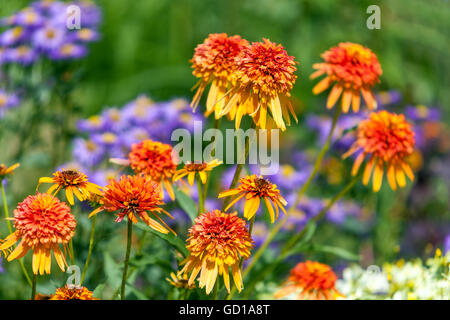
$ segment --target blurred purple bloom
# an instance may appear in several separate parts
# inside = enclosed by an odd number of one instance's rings
[[[27,35],[26,29],[20,26],[15,27],[7,30],[0,34],[0,45],[5,46],[9,46],[14,45],[25,39]]]
[[[79,131],[84,132],[92,133],[101,131],[103,126],[103,119],[98,115],[94,115],[96,116],[92,116],[87,119],[82,119],[77,122],[77,127]]]
[[[91,182],[103,187],[107,185],[108,185],[110,180],[118,178],[120,174],[117,170],[113,169],[100,169],[91,173],[91,174],[89,178]]]
[[[35,27],[39,26],[43,24],[45,19],[42,17],[40,13],[33,8],[31,6],[20,11],[16,14],[14,23],[21,26],[30,27]]]
[[[65,40],[66,34],[65,29],[57,26],[51,25],[47,25],[37,30],[33,35],[32,42],[36,48],[45,50],[47,52],[52,52],[52,50],[56,50],[61,47]]]
[[[31,64],[39,58],[39,56],[36,51],[32,48],[28,46],[24,45],[15,48],[11,48],[7,49],[6,56],[6,61],[25,65],[29,65]]]
[[[405,113],[406,117],[416,122],[421,121],[440,121],[441,119],[441,113],[439,109],[437,108],[430,108],[423,105],[419,105],[415,106],[407,106],[405,109]]]
[[[339,201],[332,206],[328,212],[326,216],[328,220],[336,224],[342,224],[350,216],[354,217],[358,217],[361,213],[362,208],[355,203],[350,201]]]
[[[77,59],[83,57],[87,54],[87,50],[85,46],[73,43],[65,43],[60,47],[51,51],[49,55],[51,59],[58,60],[64,60]]]
[[[9,94],[0,88],[0,118],[1,118],[5,115],[6,110],[17,106],[21,103],[17,95],[13,93]]]
[[[400,103],[402,99],[402,95],[399,91],[393,90],[389,90],[391,91],[384,91],[378,92],[375,96],[376,99],[379,105],[382,106],[392,105]]]
[[[99,38],[99,33],[96,31],[92,29],[86,28],[84,28],[77,31],[75,31],[75,40],[77,40],[81,42],[90,42],[97,41]]]
[[[73,156],[75,160],[79,163],[88,167],[93,167],[97,165],[102,161],[105,154],[105,150],[101,145],[94,142],[90,140],[86,140],[82,138],[76,138],[74,141]]]
[[[444,242],[444,253],[447,254],[445,253],[450,252],[450,234],[448,234],[445,239]]]

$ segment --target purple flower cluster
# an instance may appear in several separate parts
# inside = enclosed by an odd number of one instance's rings
[[[6,18],[1,19],[1,25],[7,28],[0,35],[0,65],[8,63],[16,63],[29,66],[41,57],[45,57],[54,60],[78,59],[86,55],[87,51],[86,44],[97,40],[99,36],[97,29],[101,18],[101,11],[93,2],[87,1],[64,2],[58,1],[38,1]]]
[[[8,93],[2,89],[0,87],[0,120],[5,114],[6,110],[17,106],[21,103],[17,95],[13,93]]]
[[[182,128],[192,131],[194,120],[202,121],[202,117],[192,113],[187,100],[183,99],[175,99],[165,102],[155,102],[146,96],[142,95],[120,108],[114,107],[105,109],[100,115],[96,115],[87,119],[79,120],[77,126],[82,136],[74,139],[73,157],[74,163],[70,164],[90,176],[93,182],[102,186],[106,185],[110,179],[117,177],[117,171],[107,164],[110,158],[127,158],[132,145],[146,139],[150,139],[170,144],[172,131],[178,128]]]

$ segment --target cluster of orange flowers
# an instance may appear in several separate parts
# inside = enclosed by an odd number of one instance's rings
[[[64,271],[67,263],[60,247],[65,248],[75,234],[76,222],[69,205],[55,197],[63,188],[68,204],[74,205],[75,197],[80,201],[90,200],[97,207],[90,216],[103,211],[117,213],[116,223],[126,218],[136,224],[139,218],[152,229],[165,234],[173,232],[161,218],[163,214],[173,218],[163,207],[164,190],[174,199],[173,183],[186,177],[192,186],[195,179],[205,184],[211,171],[222,163],[216,159],[210,162],[189,163],[177,171],[178,162],[170,145],[150,140],[145,140],[132,146],[128,158],[114,161],[131,167],[135,174],[122,176],[102,188],[90,182],[85,174],[74,170],[63,170],[55,172],[52,177],[42,177],[38,183],[52,183],[47,192],[28,196],[14,211],[14,231],[0,244],[0,250],[5,252],[19,242],[8,256],[8,261],[23,257],[31,248],[33,252],[32,267],[34,274],[50,273],[52,251],[60,269]],[[284,131],[292,116],[297,119],[289,98],[296,79],[297,61],[281,46],[266,39],[250,44],[239,36],[228,36],[224,34],[212,34],[196,48],[192,59],[193,73],[200,80],[191,106],[196,108],[206,87],[210,85],[206,106],[206,117],[214,112],[216,120],[225,115],[239,128],[242,116],[249,115],[258,128],[265,129],[269,122]],[[173,273],[168,281],[180,288],[192,288],[199,277],[199,286],[209,294],[216,284],[218,278],[222,276],[226,289],[230,293],[230,271],[237,290],[241,291],[243,287],[241,272],[243,260],[248,259],[254,244],[245,220],[236,213],[225,213],[240,200],[245,201],[243,217],[252,222],[263,200],[273,224],[278,218],[280,209],[286,214],[285,207],[287,203],[276,186],[262,176],[252,175],[240,179],[238,185],[220,193],[219,198],[234,196],[224,211],[200,212],[189,232],[186,246],[189,254],[182,263],[183,267],[177,274]],[[373,191],[379,191],[385,169],[391,189],[405,186],[405,174],[413,181],[414,175],[406,160],[414,149],[414,135],[404,116],[382,111],[371,113],[368,119],[360,123],[357,132],[357,140],[344,157],[358,153],[352,171],[355,176],[365,158],[369,158],[363,174],[363,181],[366,185],[373,173]],[[370,49],[354,43],[342,43],[323,54],[325,62],[313,65],[316,70],[311,77],[327,76],[312,89],[317,94],[332,86],[327,102],[327,108],[332,108],[341,97],[341,107],[344,112],[359,110],[361,93],[369,109],[374,110],[377,106],[371,90],[382,73],[377,57]],[[293,269],[285,287],[275,296],[280,297],[299,291],[299,298],[332,299],[340,294],[333,288],[337,277],[327,265],[308,261],[299,264]],[[63,299],[93,298],[86,288],[60,288],[52,298]],[[18,165],[7,168],[3,164],[0,168],[0,179],[11,173]]]

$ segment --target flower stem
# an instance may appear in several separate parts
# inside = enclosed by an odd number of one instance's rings
[[[36,289],[37,275],[33,273],[32,278],[32,285],[31,300],[35,300],[36,293]]]
[[[82,285],[85,277],[90,259],[92,253],[94,241],[95,229],[96,219],[97,215],[94,215],[92,221],[91,231],[90,238],[88,253],[81,277],[80,286]]]
[[[129,262],[130,254],[131,250],[132,230],[133,223],[131,219],[128,219],[127,240],[127,245],[125,258],[124,265],[122,281],[121,288],[121,300],[125,300],[125,290],[127,275],[128,266]]]
[[[238,163],[233,178],[232,182],[229,188],[229,190],[234,189],[236,186],[239,180],[242,169],[247,158],[249,153],[250,139],[250,135],[247,140],[246,139],[243,161],[240,162],[242,163]],[[227,197],[224,201],[223,208],[222,206],[222,211],[224,211],[226,207],[227,207],[231,200],[231,197]],[[252,122],[251,130],[252,128],[253,130],[256,126],[254,122]]]
[[[75,260],[74,253],[73,242],[72,237],[69,242],[69,249],[71,264],[74,265],[75,265]]]
[[[319,170],[324,156],[330,146],[332,137],[337,123],[337,121],[341,112],[341,108],[337,107],[336,108],[335,114],[332,120],[332,124],[328,135],[326,141],[319,154],[317,158],[312,171],[307,181],[298,192],[296,199],[286,215],[275,225],[269,233],[265,241],[257,251],[250,262],[243,274],[244,279],[256,264],[263,253],[279,231],[286,223],[290,214],[294,211],[299,204],[304,194],[315,177]],[[234,289],[230,294],[227,299],[231,299],[235,291]]]
[[[202,214],[204,211],[204,201],[205,201],[203,192],[202,187],[201,179],[199,174],[197,174],[196,181],[197,179],[198,197],[198,215]]]
[[[8,207],[7,203],[5,190],[2,181],[0,181],[0,187],[2,195],[2,199],[4,207],[5,218],[7,222],[8,228],[11,235],[13,232],[10,220],[9,219]],[[23,273],[30,287],[32,286],[32,282],[24,265],[22,258],[21,257],[18,261],[21,267]]]
[[[209,187],[211,171],[208,171],[207,174],[207,178],[206,182],[204,186],[204,190],[203,198],[206,199],[207,195],[208,187]],[[214,120],[214,129],[218,130],[220,127],[220,121],[221,119],[220,118]],[[212,152],[212,156],[213,154],[215,157],[216,139],[214,139],[214,147]]]

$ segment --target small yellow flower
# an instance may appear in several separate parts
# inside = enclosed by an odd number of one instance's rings
[[[173,272],[171,272],[170,277],[172,278],[166,278],[167,281],[172,285],[177,288],[192,289],[196,288],[195,287],[195,283],[189,283],[188,281],[189,279],[186,273],[185,273],[182,275],[177,275]]]
[[[207,179],[207,172],[210,172],[214,168],[222,164],[222,161],[215,159],[209,162],[195,163],[187,163],[183,168],[179,170],[174,174],[173,181],[176,181],[186,176],[188,177],[188,181],[191,186],[194,184],[195,177],[198,172],[198,174],[202,183],[205,184]]]
[[[15,164],[9,167],[3,164],[0,164],[0,180],[7,176],[8,174],[12,174],[15,169],[21,165],[19,163],[15,163]]]
[[[237,195],[237,196],[227,207],[225,211],[232,207],[236,202],[245,197],[244,213],[244,217],[249,220],[255,215],[259,207],[261,198],[264,200],[270,215],[272,224],[279,217],[279,207],[286,214],[284,207],[287,205],[287,201],[282,197],[277,186],[261,176],[252,175],[239,179],[239,185],[237,188],[226,191],[219,194],[218,198]],[[273,205],[276,208],[274,213]]]
[[[67,199],[67,201],[72,205],[74,205],[74,194],[81,201],[88,199],[91,193],[102,195],[101,187],[88,181],[87,175],[76,170],[69,170],[61,169],[63,170],[53,173],[53,177],[43,177],[39,179],[38,189],[41,183],[53,183],[53,185],[48,189],[47,193],[55,195],[64,187]]]

